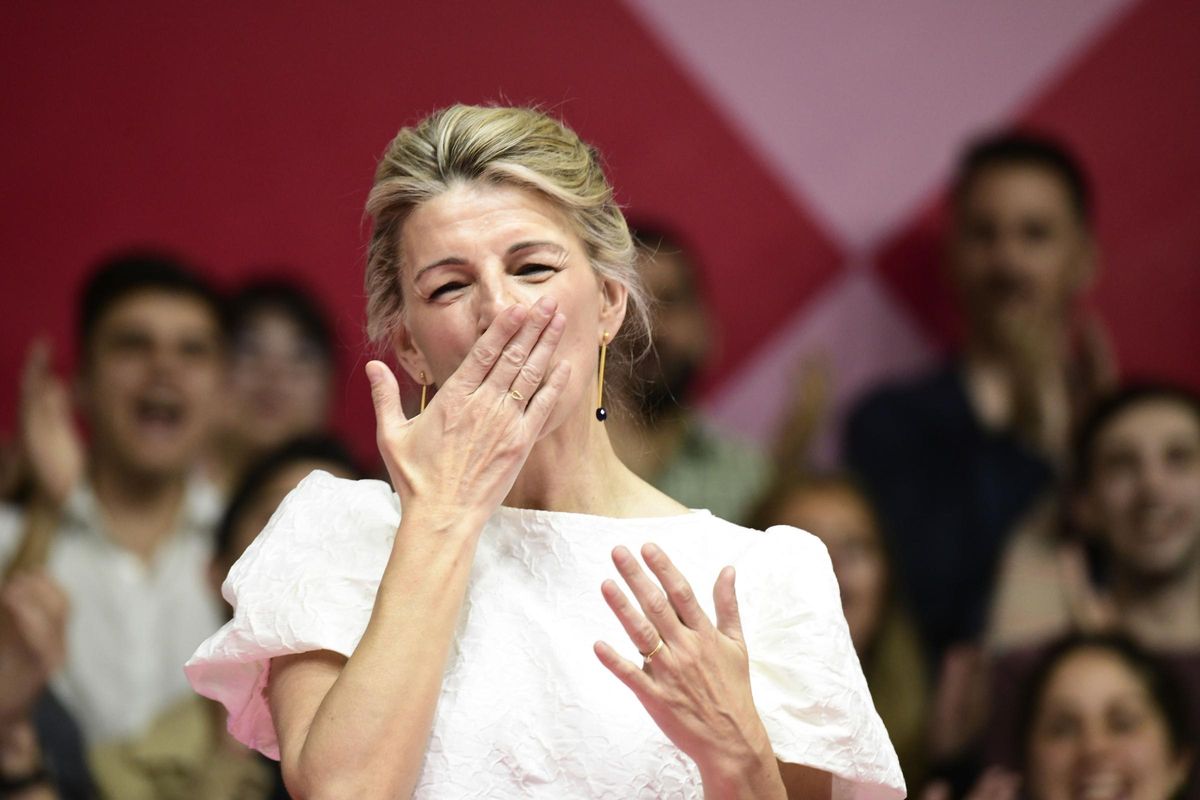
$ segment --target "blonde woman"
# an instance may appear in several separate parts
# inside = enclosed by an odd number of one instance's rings
[[[224,702],[237,738],[281,761],[288,788],[297,798],[668,798],[901,797],[905,791],[893,749],[873,707],[846,627],[828,557],[816,538],[790,530],[756,532],[683,507],[636,477],[614,454],[604,427],[601,358],[614,336],[638,335],[645,315],[628,230],[593,150],[557,121],[529,109],[454,106],[400,131],[381,159],[366,208],[374,223],[367,264],[368,330],[433,397],[419,415],[403,414],[395,377],[381,361],[368,363],[380,448],[392,482],[350,482],[315,472],[294,491],[231,571],[223,588],[235,618],[201,647],[186,668],[196,691]]]

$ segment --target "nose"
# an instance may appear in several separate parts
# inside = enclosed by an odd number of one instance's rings
[[[495,317],[505,309],[517,302],[518,298],[513,295],[503,275],[499,274],[489,274],[480,276],[477,283],[474,297],[476,305],[477,325],[477,335],[481,335],[491,324]]]
[[[1085,765],[1097,767],[1104,765],[1111,757],[1110,749],[1112,738],[1108,731],[1104,730],[1103,725],[1086,725],[1080,740],[1079,755]]]

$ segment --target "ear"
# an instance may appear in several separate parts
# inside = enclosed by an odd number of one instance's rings
[[[433,383],[432,371],[426,359],[403,320],[399,320],[392,338],[392,348],[398,362],[414,383]],[[420,380],[423,372],[425,381]]]
[[[627,310],[628,288],[624,283],[614,278],[608,278],[600,276],[598,281],[600,292],[600,314],[599,321],[600,329],[597,333],[598,338],[605,332],[610,333],[610,341],[615,337],[623,322]]]

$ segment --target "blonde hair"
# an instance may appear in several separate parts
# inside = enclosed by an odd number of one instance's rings
[[[635,270],[635,252],[627,225],[600,164],[599,154],[562,123],[535,109],[455,105],[433,113],[413,127],[402,128],[381,157],[365,209],[373,224],[366,265],[367,334],[376,347],[390,342],[405,307],[400,278],[399,238],[404,221],[416,206],[443,193],[458,183],[478,181],[532,189],[553,202],[568,219],[576,235],[582,240],[588,260],[599,277],[617,280],[628,289],[627,312],[622,338],[642,338],[649,332],[646,292]]]

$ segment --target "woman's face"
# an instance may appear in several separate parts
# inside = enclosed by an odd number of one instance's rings
[[[582,243],[559,210],[539,194],[516,187],[474,183],[461,184],[415,208],[403,225],[400,238],[401,277],[404,303],[403,323],[394,343],[398,357],[412,378],[439,385],[445,383],[498,313],[516,302],[529,307],[543,296],[553,297],[567,324],[553,361],[566,360],[572,365],[571,379],[544,431],[552,430],[586,405],[593,405],[598,349],[605,332],[614,337],[624,316],[626,290],[619,282],[600,280],[589,262]]]
[[[878,630],[885,602],[887,588],[887,566],[872,516],[860,498],[849,490],[831,487],[799,491],[783,507],[780,521],[809,531],[822,540],[828,550],[840,589],[843,609],[855,648],[861,653],[870,645]]]
[[[1053,671],[1035,714],[1029,745],[1029,788],[1035,800],[1165,800],[1180,786],[1187,770],[1184,759],[1173,753],[1165,720],[1143,684],[1118,655],[1099,649],[1085,649],[1067,656]]]

